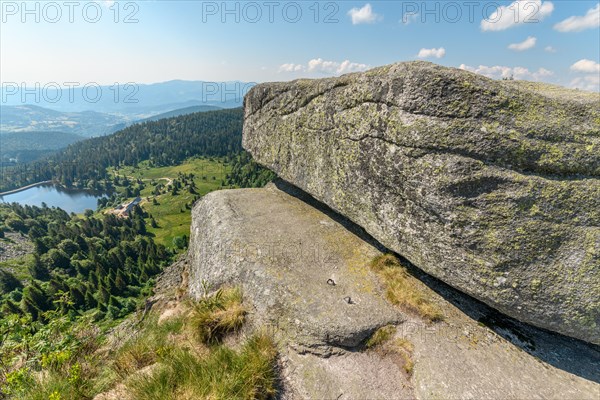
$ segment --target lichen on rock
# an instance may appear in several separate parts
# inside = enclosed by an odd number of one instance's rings
[[[594,343],[600,343],[600,95],[546,85],[522,82],[499,82],[465,71],[419,62],[408,62],[328,79],[259,84],[245,98],[244,147],[262,164],[359,225],[388,248],[404,256],[419,268],[519,320]]]

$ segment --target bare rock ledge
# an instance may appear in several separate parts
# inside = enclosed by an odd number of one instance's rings
[[[347,221],[312,202],[308,203],[287,193],[299,194],[280,182],[265,189],[228,190],[210,193],[194,206],[190,245],[184,282],[193,298],[204,295],[203,281],[215,289],[223,285],[242,287],[245,302],[250,308],[247,330],[266,329],[274,333],[280,346],[281,399],[336,399],[343,400],[366,399],[597,399],[600,394],[600,354],[597,346],[506,319],[486,306],[430,277],[413,278],[413,284],[424,288],[426,295],[442,309],[445,320],[434,324],[427,323],[388,304],[381,292],[377,278],[370,272],[369,265],[372,258],[380,254],[379,245]],[[411,377],[405,373],[396,355],[379,350],[366,350],[360,345],[376,328],[389,324],[397,325],[396,338],[407,340],[413,347],[414,372]]]
[[[370,235],[426,272],[516,319],[596,344],[600,343],[600,95],[546,85],[516,81],[498,82],[466,71],[411,61],[329,79],[259,84],[246,95],[243,144],[255,160],[365,229]]]

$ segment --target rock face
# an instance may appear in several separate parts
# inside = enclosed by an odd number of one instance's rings
[[[277,327],[288,336],[285,340],[301,350],[321,354],[329,354],[339,348],[355,348],[378,328],[402,321],[400,313],[378,295],[380,288],[368,266],[370,261],[381,253],[374,247],[345,229],[341,224],[317,209],[275,188],[219,191],[208,195],[193,209],[189,256],[189,293],[197,298],[203,295],[203,281],[215,288],[224,285],[241,286],[245,297],[249,299],[253,307],[256,324]]]
[[[170,267],[160,278],[156,298],[172,298],[172,286],[185,285],[193,297],[200,297],[204,294],[203,281],[215,289],[222,285],[242,286],[244,302],[249,308],[246,334],[267,327],[280,344],[279,353],[281,390],[278,398],[285,400],[308,399],[522,399],[598,399],[600,392],[600,347],[525,325],[498,314],[488,307],[428,276],[410,277],[411,285],[424,289],[421,294],[441,308],[445,320],[433,324],[389,305],[381,292],[377,278],[371,274],[368,263],[381,252],[347,221],[287,193],[299,194],[279,182],[264,189],[230,190],[210,193],[194,206],[189,256]],[[382,347],[369,349],[357,345],[378,327],[387,324],[397,325],[395,337]],[[404,372],[405,359],[392,351],[396,339],[401,339],[415,349],[409,355],[415,367],[411,376]],[[344,297],[351,297],[352,305],[345,302]]]
[[[371,235],[430,274],[517,319],[593,343],[600,344],[600,96],[551,86],[515,81],[498,82],[468,72],[421,62],[396,64],[338,78],[257,85],[246,95],[243,145],[257,161],[364,228]]]

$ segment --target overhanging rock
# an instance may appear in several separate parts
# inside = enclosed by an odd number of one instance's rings
[[[553,86],[516,81],[498,82],[468,72],[421,62],[396,64],[338,78],[262,84],[253,88],[245,98],[244,147],[262,164],[364,228],[368,233],[425,271],[513,317],[535,325],[598,344],[600,340],[600,96]]]

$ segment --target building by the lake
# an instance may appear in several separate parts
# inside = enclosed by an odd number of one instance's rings
[[[113,211],[117,216],[124,217],[129,217],[131,213],[131,212],[135,206],[140,204],[142,200],[140,197],[136,197],[135,199],[128,203],[124,203],[116,207]]]

